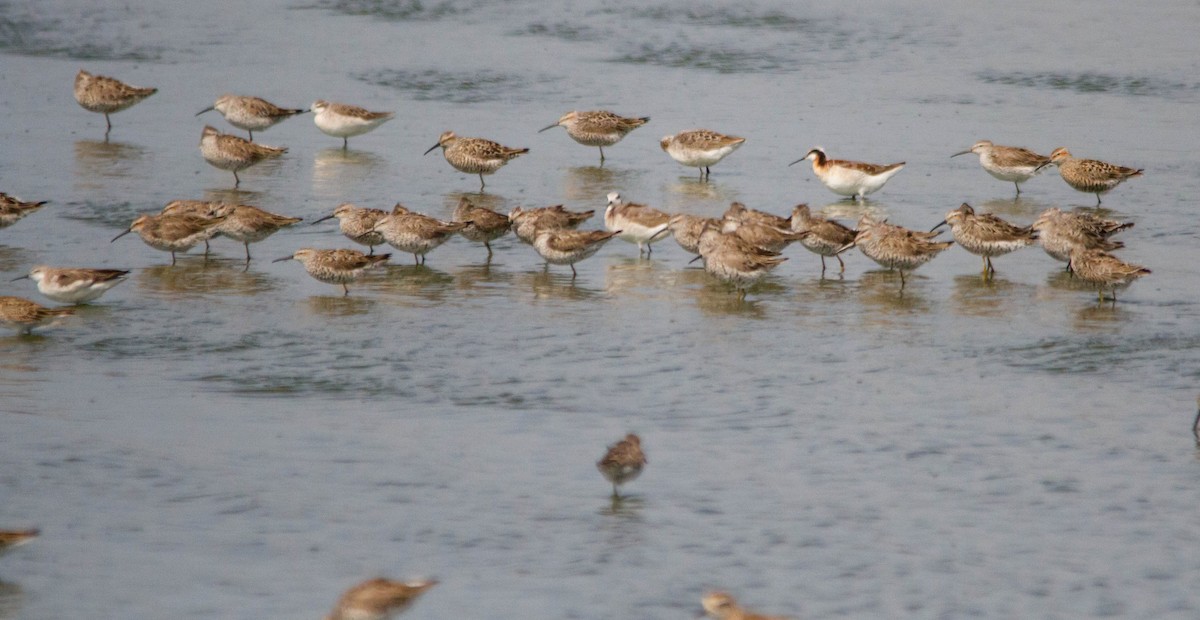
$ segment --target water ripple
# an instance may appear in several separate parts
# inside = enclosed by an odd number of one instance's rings
[[[418,70],[387,69],[356,74],[356,78],[369,84],[391,88],[410,94],[415,100],[442,101],[456,103],[476,103],[494,101],[501,95],[510,100],[526,101],[535,99],[537,95],[526,78],[518,75],[491,71],[456,72],[433,69]]]
[[[985,83],[1053,90],[1067,90],[1079,93],[1104,93],[1124,95],[1157,97],[1171,99],[1193,96],[1200,88],[1200,83],[1175,82],[1146,76],[1126,75],[1117,75],[1089,72],[1072,73],[1068,72],[1042,72],[1038,73],[986,71],[977,74],[978,79]]]
[[[129,9],[123,11],[98,8],[93,3],[83,3],[77,6],[64,5],[48,6],[49,2],[27,3],[0,2],[0,50],[16,54],[90,60],[156,61],[161,59],[166,48],[146,42],[142,32],[143,20]]]
[[[449,0],[438,2],[423,2],[419,0],[318,0],[310,4],[298,5],[296,9],[319,9],[352,16],[364,16],[401,21],[437,20],[453,17],[467,13],[479,6],[481,2],[456,2]]]

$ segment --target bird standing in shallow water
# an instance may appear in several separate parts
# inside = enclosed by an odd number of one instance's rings
[[[478,174],[481,182],[480,192],[486,187],[483,176],[492,174],[516,157],[529,152],[529,148],[510,148],[490,140],[479,138],[461,138],[451,131],[445,131],[439,138],[438,143],[429,148],[424,155],[441,146],[445,160],[459,171],[471,174]]]
[[[672,136],[665,136],[660,141],[660,147],[673,159],[682,165],[689,167],[696,167],[700,169],[700,179],[706,179],[710,173],[709,167],[714,165],[739,148],[745,142],[745,138],[727,135],[704,129],[695,129],[681,132]]]
[[[641,447],[640,439],[635,433],[628,433],[624,439],[608,447],[606,454],[595,464],[602,474],[613,486],[612,498],[619,498],[618,486],[636,479],[648,462]]]
[[[901,293],[906,285],[905,272],[914,270],[927,262],[951,246],[953,242],[937,242],[929,240],[936,234],[917,231],[890,224],[865,216],[858,223],[855,241],[845,247],[857,246],[863,254],[881,266],[899,271],[901,282]]]
[[[622,117],[607,111],[572,111],[562,116],[556,123],[539,130],[540,133],[559,126],[565,127],[570,138],[582,145],[599,147],[601,165],[605,160],[603,147],[615,145],[631,132],[649,121],[650,117],[632,118]]]
[[[1096,194],[1097,205],[1101,205],[1101,194],[1106,193],[1127,179],[1142,176],[1143,169],[1136,169],[1090,159],[1077,159],[1064,147],[1059,147],[1050,154],[1050,161],[1038,168],[1050,165],[1058,166],[1061,178],[1070,186],[1080,192]]]
[[[104,114],[106,122],[105,140],[107,140],[112,127],[109,115],[127,109],[157,92],[157,88],[132,86],[110,77],[92,74],[81,69],[76,76],[74,87],[74,97],[81,107],[89,111]]]
[[[826,270],[825,257],[830,256],[835,257],[839,261],[840,269],[839,273],[844,273],[845,266],[840,254],[854,241],[857,231],[843,225],[835,221],[813,216],[807,204],[801,204],[794,207],[790,222],[792,231],[806,231],[810,234],[799,241],[807,249],[821,256],[822,276]]]
[[[604,245],[622,231],[582,231],[566,229],[541,229],[535,234],[533,246],[538,253],[549,264],[567,264],[571,267],[573,278],[578,276],[573,264],[594,255]]]
[[[35,266],[28,274],[12,280],[29,279],[34,281],[40,293],[50,299],[60,303],[80,304],[95,300],[108,290],[123,282],[128,274],[128,270],[75,268],[64,268],[45,266]]]
[[[230,205],[228,211],[227,216],[218,227],[218,234],[222,235],[244,244],[247,265],[251,259],[249,248],[250,243],[262,241],[283,228],[301,222],[302,218],[291,217],[272,213],[250,205]]]
[[[682,249],[694,255],[699,255],[699,249],[700,237],[706,224],[715,229],[720,229],[721,221],[715,218],[708,218],[680,213],[671,216],[668,227],[675,239]]]
[[[189,214],[169,214],[165,215],[143,215],[136,218],[129,228],[112,239],[112,242],[131,232],[136,232],[146,245],[158,250],[170,252],[172,257],[172,265],[176,265],[176,252],[186,252],[200,242],[206,242],[219,232],[219,226],[229,216],[224,214],[208,217]]]
[[[360,107],[347,104],[329,102],[322,100],[316,100],[311,107],[314,114],[314,123],[318,129],[327,135],[343,138],[343,150],[348,149],[348,138],[364,134],[375,129],[395,116],[393,112],[372,112]]]
[[[508,215],[515,234],[519,240],[528,244],[532,244],[537,233],[542,230],[563,229],[574,229],[594,215],[594,210],[579,212],[568,211],[561,204],[547,207],[528,209],[524,209],[518,206],[513,208]]]
[[[990,257],[1003,255],[1033,244],[1039,236],[1031,227],[1018,227],[990,213],[977,214],[969,204],[963,203],[960,207],[947,213],[946,218],[931,230],[931,233],[944,225],[949,225],[956,242],[967,251],[982,257],[984,280],[989,279],[995,271]]]
[[[1014,183],[1017,195],[1021,193],[1020,184],[1037,175],[1042,167],[1049,162],[1050,158],[1021,147],[994,145],[991,141],[981,140],[968,149],[950,156],[955,157],[971,153],[978,154],[980,163],[984,170],[997,179]]]
[[[253,142],[253,130],[263,131],[291,117],[309,111],[304,109],[292,109],[282,108],[261,98],[255,97],[226,94],[219,97],[213,105],[198,112],[195,117],[214,110],[221,114],[227,122],[237,128],[248,131],[250,141]]]
[[[235,190],[240,184],[239,171],[257,164],[265,160],[277,158],[287,152],[287,148],[261,145],[233,135],[223,134],[211,126],[204,126],[200,146],[202,156],[209,164],[219,169],[232,171],[235,177]]]
[[[453,234],[462,230],[469,224],[465,222],[446,222],[410,210],[400,204],[395,204],[392,214],[381,219],[376,225],[374,230],[381,233],[385,241],[394,248],[414,255],[415,264],[424,264],[426,254],[446,242]]]
[[[703,260],[705,271],[717,279],[734,286],[739,300],[744,299],[748,289],[764,277],[772,270],[787,259],[774,252],[762,248],[733,233],[724,233],[721,229],[708,224],[703,224],[698,247],[700,256]]]
[[[344,295],[350,294],[347,284],[357,281],[365,271],[382,264],[390,258],[390,254],[368,256],[357,250],[347,249],[321,249],[303,248],[290,255],[276,259],[272,262],[296,260],[302,264],[310,276],[322,282],[343,285]]]
[[[26,299],[13,296],[0,296],[0,325],[16,330],[20,333],[28,335],[37,327],[53,324],[61,317],[69,316],[76,312],[71,308],[48,308]]]
[[[465,238],[471,241],[483,243],[487,249],[489,262],[493,255],[490,241],[498,239],[508,233],[511,227],[511,223],[508,216],[482,206],[475,205],[465,197],[461,197],[454,211],[452,218],[453,222],[461,222],[467,225],[458,232]]]
[[[880,190],[888,180],[905,166],[905,162],[882,165],[854,161],[829,159],[822,148],[814,147],[802,158],[790,163],[789,166],[807,160],[811,160],[814,173],[828,189],[837,194],[846,196],[856,200],[863,200],[868,195]]]
[[[1112,300],[1115,306],[1117,289],[1126,287],[1134,280],[1152,272],[1148,269],[1137,265],[1126,263],[1102,250],[1077,248],[1071,251],[1070,267],[1077,278],[1097,286],[1099,302],[1103,303],[1105,287],[1112,291]]]
[[[386,217],[388,213],[382,209],[360,208],[350,203],[344,203],[335,208],[333,213],[312,222],[313,225],[334,218],[339,219],[339,228],[343,235],[355,242],[369,247],[369,255],[373,255],[375,246],[385,243],[382,233],[374,230],[379,221]]]
[[[620,232],[618,236],[624,240],[637,245],[639,250],[639,257],[645,254],[648,258],[652,252],[652,244],[666,236],[668,232],[670,215],[646,205],[625,202],[617,191],[607,195],[608,202],[604,216],[605,227],[610,231]]]
[[[1053,258],[1069,265],[1071,251],[1076,247],[1084,249],[1099,249],[1107,252],[1123,248],[1124,242],[1110,240],[1109,237],[1121,231],[1134,226],[1134,222],[1121,222],[1101,217],[1089,212],[1077,209],[1066,213],[1056,207],[1042,212],[1031,227],[1039,233],[1039,240],[1045,252]]]
[[[803,239],[810,234],[806,231],[794,232],[785,219],[785,226],[778,227],[749,215],[731,215],[728,211],[723,217],[721,229],[723,233],[733,234],[754,245],[769,252],[779,253],[792,243]]]

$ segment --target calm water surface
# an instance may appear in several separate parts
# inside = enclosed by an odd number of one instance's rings
[[[587,3],[310,0],[252,3],[44,2],[0,2],[0,190],[52,204],[0,234],[0,280],[7,282],[37,264],[132,268],[130,279],[58,330],[0,340],[0,527],[41,526],[44,536],[0,563],[0,618],[311,618],[323,615],[344,588],[365,577],[433,575],[443,580],[409,615],[427,618],[695,618],[704,589],[725,587],[755,609],[807,618],[1195,618],[1200,615],[1199,459],[1190,431],[1200,366],[1196,126],[1200,63],[1195,2],[965,5],[922,11],[907,3]],[[851,252],[844,277],[820,278],[818,257],[799,249],[742,304],[667,241],[646,261],[620,241],[580,265],[577,279],[508,236],[487,265],[483,248],[455,238],[418,267],[402,254],[344,298],[291,263],[268,262],[301,247],[354,247],[329,223],[297,226],[253,247],[255,261],[244,271],[240,244],[216,239],[212,260],[184,256],[176,266],[131,235],[109,243],[135,216],[178,198],[237,200],[314,221],[344,201],[385,209],[397,202],[445,218],[463,194],[496,209],[554,204],[601,211],[609,191],[668,210],[715,216],[734,200],[782,214],[799,201],[849,221],[868,211],[913,228],[930,228],[963,201],[1026,224],[1047,207],[1093,206],[1051,172],[1028,182],[1019,201],[970,157],[948,158],[981,138],[1147,168],[1104,199],[1107,214],[1136,222],[1121,257],[1155,270],[1105,307],[1037,248],[999,258],[994,282],[980,281],[978,258],[955,247],[916,273],[900,297],[897,278]],[[197,153],[203,124],[233,130],[214,114],[192,117],[223,92],[253,94],[292,107],[325,97],[399,114],[343,151],[302,116],[258,135],[260,142],[291,148],[285,158],[243,173],[242,192]],[[803,166],[785,166],[817,144],[836,157],[909,165],[865,206],[840,202]],[[488,179],[487,194],[427,149],[444,129],[533,150]],[[599,158],[558,131],[536,132],[568,110],[597,108],[654,119]],[[79,68],[161,88],[157,95],[114,118],[113,134],[70,98]],[[748,138],[703,184],[658,149],[659,137],[696,126]],[[592,463],[628,430],[641,433],[651,465],[615,506]],[[41,300],[26,280],[1,291]]]

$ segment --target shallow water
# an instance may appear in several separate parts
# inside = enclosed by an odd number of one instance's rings
[[[1195,618],[1200,610],[1196,520],[1198,455],[1191,433],[1199,365],[1195,131],[1199,6],[1181,1],[1148,12],[1133,4],[956,6],[920,13],[906,3],[850,3],[806,8],[789,3],[615,3],[282,1],[227,6],[51,1],[0,4],[0,190],[52,204],[0,234],[0,277],[6,282],[40,263],[134,269],[129,279],[60,328],[0,342],[0,527],[41,526],[41,539],[0,559],[0,618],[125,617],[321,617],[345,587],[371,576],[435,575],[443,581],[410,612],[411,617],[696,617],[703,590],[724,587],[754,609],[806,618]],[[896,278],[853,252],[841,278],[801,248],[742,303],[666,240],[648,261],[620,241],[570,270],[550,267],[511,236],[497,242],[489,265],[483,248],[455,238],[416,267],[402,254],[344,296],[279,258],[300,247],[354,247],[329,223],[296,226],[252,247],[255,260],[244,270],[241,244],[218,238],[211,259],[184,255],[176,264],[130,235],[109,243],[135,216],[178,198],[237,200],[314,221],[344,201],[385,209],[396,202],[446,218],[463,194],[497,210],[553,204],[602,211],[609,190],[672,211],[717,215],[733,200],[782,214],[799,202],[851,222],[866,211],[926,230],[962,201],[1026,224],[1045,208],[1093,205],[1050,172],[1026,183],[1021,198],[957,152],[984,138],[1046,152],[1055,148],[1148,170],[1104,197],[1105,212],[1134,222],[1121,257],[1155,270],[1103,307],[1036,247],[997,259],[997,278],[983,283],[978,258],[954,247],[913,275],[901,296]],[[192,118],[223,92],[251,93],[290,107],[326,97],[399,114],[343,151],[304,115],[255,136],[291,149],[284,158],[244,172],[240,191],[197,153],[201,126],[236,132],[214,113]],[[819,143],[835,157],[909,164],[864,206],[839,201],[803,166],[785,166]],[[426,150],[445,129],[532,150],[479,185]],[[568,110],[598,108],[654,119],[607,152],[607,163],[557,130],[535,133]],[[748,138],[703,184],[658,149],[658,137],[699,125]],[[71,80],[80,67],[161,91],[113,120],[113,134],[71,100]],[[641,433],[651,464],[616,505],[592,463],[628,430]],[[26,280],[2,291],[42,300]]]

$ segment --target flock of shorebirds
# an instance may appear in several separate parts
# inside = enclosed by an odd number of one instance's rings
[[[278,260],[297,260],[315,279],[347,288],[367,270],[388,260],[389,254],[374,254],[375,247],[387,244],[423,263],[427,254],[456,234],[484,245],[491,259],[491,241],[512,232],[550,263],[572,267],[616,237],[638,245],[640,255],[651,255],[652,244],[669,236],[704,263],[707,272],[734,287],[739,295],[786,259],[779,253],[794,241],[820,256],[824,275],[827,258],[835,258],[844,272],[843,252],[855,247],[879,265],[899,272],[902,291],[906,275],[956,243],[982,258],[984,279],[995,271],[991,259],[1038,242],[1080,279],[1097,287],[1102,302],[1106,289],[1114,292],[1150,271],[1123,262],[1109,253],[1124,246],[1110,237],[1134,224],[1107,219],[1087,210],[1047,209],[1029,226],[1016,225],[963,204],[930,231],[911,230],[865,215],[854,228],[813,214],[805,204],[797,205],[788,217],[762,212],[734,202],[720,219],[668,213],[625,200],[616,192],[608,194],[603,230],[576,231],[595,211],[575,212],[556,206],[499,213],[462,198],[448,223],[398,205],[390,212],[344,204],[313,224],[336,218],[345,236],[370,250],[304,248]],[[208,164],[233,172],[237,187],[239,171],[287,151],[253,142],[253,133],[310,110],[320,131],[344,141],[379,127],[394,114],[318,100],[308,109],[285,109],[255,97],[225,95],[196,115],[216,110],[233,126],[249,132],[248,140],[205,126],[199,148]],[[248,264],[251,244],[301,220],[246,205],[177,199],[157,214],[139,216],[120,236],[136,232],[147,245],[175,256],[220,234],[243,243]],[[1094,160],[1076,159],[1063,147],[1046,156],[1021,148],[981,141],[954,156],[974,153],[987,173],[1016,187],[1053,165],[1066,183],[1079,191],[1101,195],[1143,171]],[[352,587],[339,599],[330,620],[373,620],[387,618],[406,609],[437,581],[402,582],[376,578]],[[814,173],[832,192],[859,200],[879,190],[906,165],[902,162],[886,165],[832,159],[816,147],[794,163],[810,160]],[[36,266],[27,275],[43,295],[59,303],[76,304],[93,301],[125,278],[129,271]],[[483,178],[529,150],[444,132],[426,154],[440,147],[445,158],[457,170]],[[700,169],[701,178],[746,140],[706,130],[693,130],[662,138],[661,148],[682,165]],[[108,115],[129,108],[157,90],[130,86],[112,78],[80,71],[75,81],[75,98],[84,109],[106,115],[106,138],[112,126]],[[577,143],[605,150],[650,119],[626,118],[606,111],[572,112],[540,131],[562,126]],[[612,486],[615,501],[619,486],[636,478],[647,463],[638,435],[630,434],[610,448],[596,466]],[[0,297],[0,323],[25,332],[72,312],[70,308],[47,308],[19,297]],[[773,620],[744,610],[725,592],[708,592],[701,600],[706,613],[720,620]],[[46,202],[25,202],[0,192],[0,229],[38,210]],[[35,539],[38,530],[0,531],[0,552]],[[949,227],[954,241],[935,240],[942,226]],[[1195,426],[1200,439],[1200,413]]]
[[[390,254],[374,254],[374,248],[385,243],[423,263],[427,254],[456,234],[484,245],[491,260],[491,241],[512,232],[550,264],[573,266],[616,237],[638,245],[640,255],[650,255],[653,244],[669,236],[704,263],[706,272],[733,286],[739,296],[786,259],[779,253],[793,241],[820,256],[824,275],[827,257],[836,258],[843,272],[842,253],[855,247],[879,265],[899,272],[902,293],[907,275],[955,243],[982,258],[984,279],[995,271],[991,259],[1038,242],[1079,279],[1096,287],[1101,303],[1106,290],[1114,293],[1150,271],[1111,255],[1124,244],[1109,237],[1132,226],[1082,209],[1066,212],[1052,207],[1029,226],[1020,226],[962,204],[930,231],[912,230],[866,215],[853,228],[812,213],[806,205],[798,205],[788,217],[762,212],[734,202],[720,219],[668,213],[623,199],[616,191],[608,195],[603,230],[576,231],[595,211],[573,212],[557,206],[499,213],[463,198],[448,222],[397,206],[390,212],[344,204],[314,223],[337,217],[343,235],[371,250],[304,248],[278,260],[296,260],[318,281],[341,285],[344,291],[367,270],[388,261]],[[233,172],[237,187],[239,171],[287,151],[253,142],[253,131],[261,132],[290,117],[311,111],[320,131],[343,140],[374,130],[394,114],[318,100],[308,109],[282,108],[257,97],[224,95],[196,115],[214,111],[251,136],[248,140],[204,126],[200,144],[201,155],[213,166]],[[185,252],[221,234],[244,243],[247,265],[251,258],[249,245],[301,220],[247,205],[177,199],[159,213],[139,216],[118,238],[133,231],[150,247],[172,253]],[[1100,196],[1143,171],[1095,160],[1075,158],[1063,147],[1045,157],[1026,149],[981,141],[954,156],[977,153],[981,165],[992,177],[1013,183],[1019,196],[1021,184],[1053,165],[1071,188]],[[880,165],[829,158],[822,148],[814,148],[793,164],[810,160],[815,175],[833,192],[857,200],[878,192],[906,163]],[[37,266],[27,274],[44,296],[61,303],[87,303],[122,281],[127,271]],[[484,178],[529,149],[507,147],[483,138],[463,138],[447,130],[425,154],[440,147],[446,160],[457,170]],[[745,139],[706,130],[691,130],[662,138],[660,147],[682,165],[698,168],[703,180],[713,166],[738,149]],[[605,111],[572,112],[539,131],[562,127],[578,143],[604,151],[650,119],[627,118]],[[82,108],[106,115],[106,138],[111,128],[110,114],[123,110],[157,92],[80,70],[73,94]],[[72,311],[68,308],[47,308],[20,297],[0,297],[0,322],[25,333]],[[0,193],[0,227],[9,226],[46,203],[26,202]],[[949,227],[954,241],[936,240],[942,225]]]

